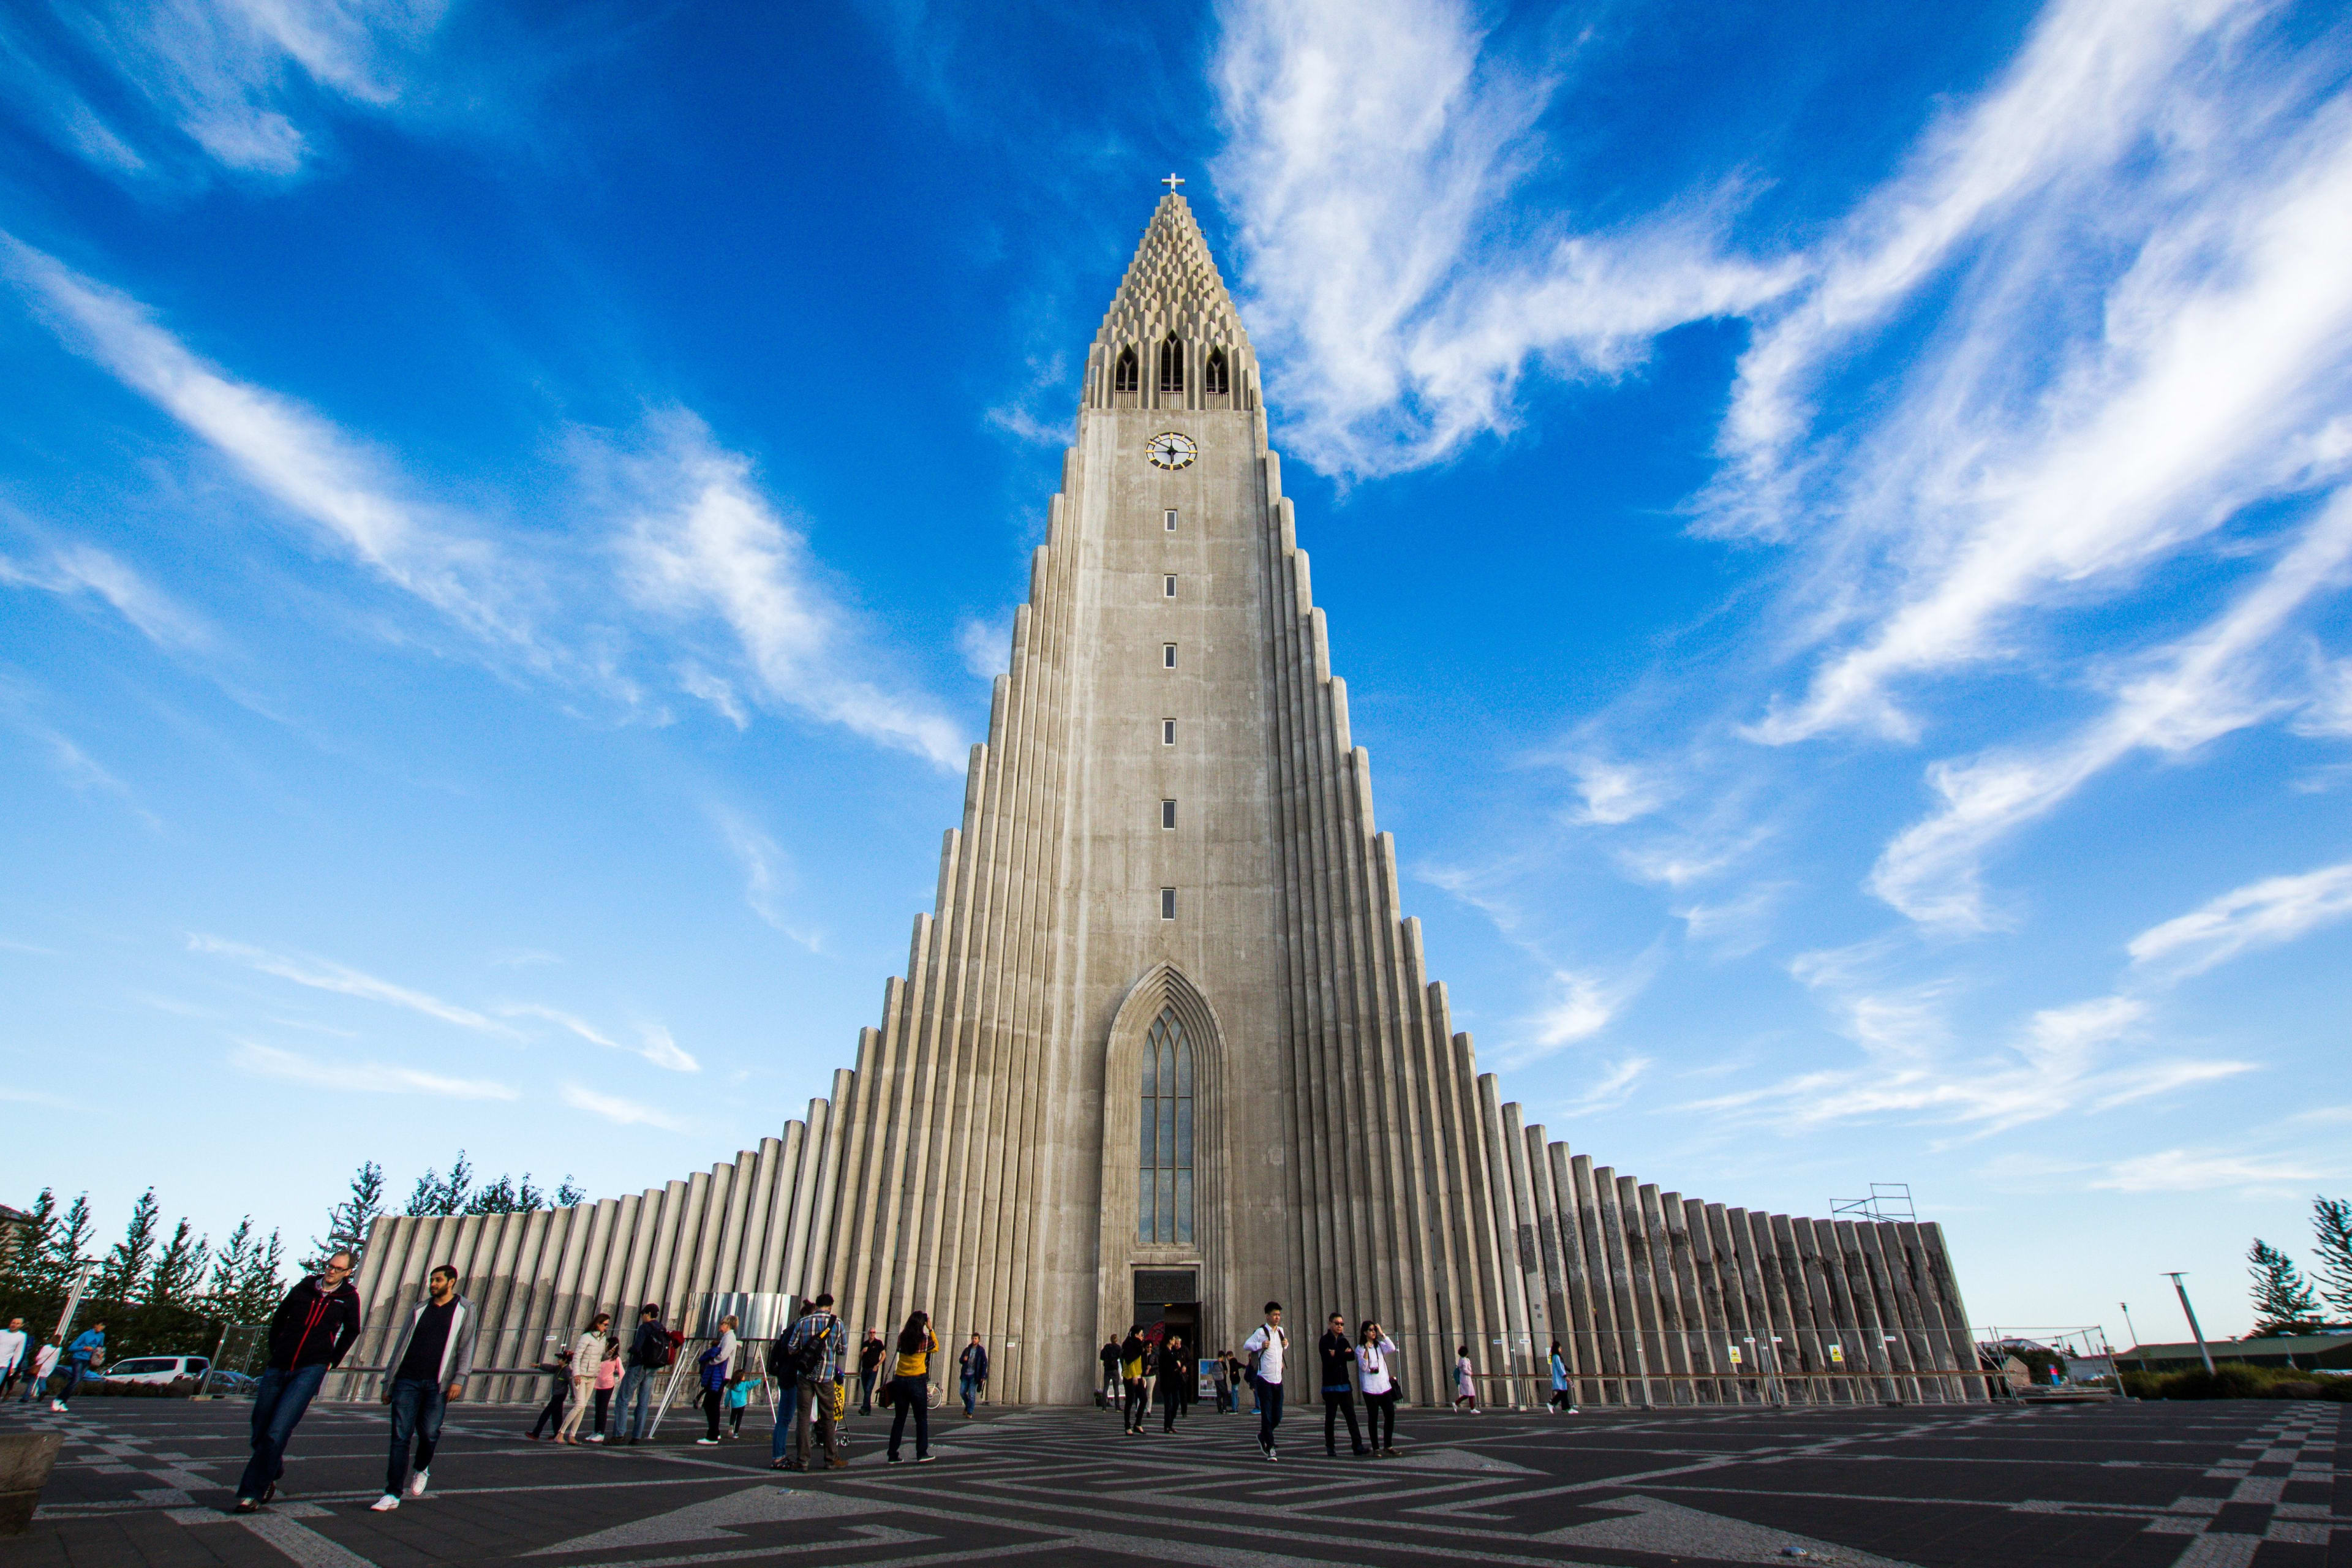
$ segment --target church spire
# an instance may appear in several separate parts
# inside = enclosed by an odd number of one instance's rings
[[[1258,406],[1255,353],[1188,202],[1173,190],[1160,200],[1089,351],[1083,407],[1255,408]]]

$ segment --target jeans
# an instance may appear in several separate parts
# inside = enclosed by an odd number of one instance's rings
[[[1352,1393],[1346,1388],[1328,1389],[1322,1391],[1326,1417],[1326,1435],[1327,1451],[1336,1454],[1336,1418],[1343,1415],[1350,1436],[1351,1449],[1361,1454],[1365,1449],[1358,1424]]]
[[[800,1384],[794,1382],[781,1384],[779,1402],[775,1413],[775,1423],[772,1436],[772,1464],[784,1460],[791,1444],[795,1416],[800,1398]]]
[[[37,1367],[28,1367],[25,1372],[25,1384],[19,1397],[18,1403],[26,1403],[37,1397],[42,1391],[47,1379],[38,1373]]]
[[[1139,1379],[1129,1381],[1126,1385],[1124,1414],[1125,1423],[1129,1429],[1140,1430],[1147,1407],[1146,1384]]]
[[[530,1436],[536,1438],[543,1427],[551,1429],[554,1435],[560,1435],[565,1405],[571,1392],[572,1381],[567,1374],[558,1374],[549,1402],[541,1411],[530,1431]]]
[[[643,1437],[647,1417],[650,1388],[654,1369],[633,1365],[625,1370],[619,1389],[618,1408],[615,1418],[615,1433],[635,1442]]]
[[[1214,1411],[1221,1415],[1229,1413],[1233,1403],[1231,1387],[1228,1382],[1221,1379],[1214,1383]]]
[[[899,1455],[902,1433],[911,1412],[916,1428],[917,1458],[927,1457],[929,1450],[928,1404],[929,1386],[927,1379],[920,1376],[893,1377],[891,1386],[895,1411],[887,1451],[889,1458],[895,1460]]]
[[[1367,1412],[1367,1423],[1371,1447],[1376,1450],[1393,1449],[1395,1410],[1400,1398],[1398,1393],[1392,1389],[1388,1392],[1376,1394],[1369,1394],[1364,1396]]]
[[[572,1381],[572,1402],[558,1430],[558,1438],[576,1441],[579,1429],[589,1410],[593,1391],[593,1379],[592,1375],[574,1375]]]
[[[593,1429],[596,1435],[603,1436],[606,1431],[609,1410],[614,1393],[613,1389],[600,1388],[594,1391]]]
[[[708,1425],[706,1438],[716,1442],[719,1436],[722,1407],[726,1396],[724,1389],[704,1389],[701,1401]]]
[[[860,1373],[861,1396],[861,1415],[871,1415],[873,1395],[879,1367],[864,1370]]]
[[[237,1487],[237,1498],[258,1500],[283,1476],[284,1452],[293,1432],[322,1383],[328,1368],[322,1363],[289,1370],[268,1368],[257,1382],[251,1424],[251,1457]]]
[[[1163,1415],[1163,1433],[1174,1432],[1176,1419],[1185,1407],[1181,1390],[1171,1378],[1169,1386],[1162,1391]]]
[[[439,1383],[400,1377],[390,1385],[391,1444],[385,1493],[400,1497],[413,1469],[420,1473],[429,1468],[440,1435],[446,1405],[445,1389]]]
[[[979,1381],[970,1376],[965,1376],[961,1381],[961,1395],[968,1417],[974,1415],[976,1400],[982,1385]]]
[[[803,1469],[810,1467],[814,1458],[812,1448],[812,1426],[815,1442],[821,1445],[828,1460],[838,1458],[834,1407],[835,1384],[830,1380],[801,1379],[796,1387],[796,1411],[792,1426],[794,1436],[794,1458]],[[927,1442],[926,1429],[919,1425],[919,1453]]]
[[[1260,1378],[1255,1385],[1261,1421],[1258,1440],[1262,1448],[1270,1452],[1276,1447],[1276,1429],[1281,1421],[1283,1407],[1283,1385],[1278,1382],[1272,1382]]]

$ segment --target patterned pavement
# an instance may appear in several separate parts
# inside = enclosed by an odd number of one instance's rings
[[[414,1568],[511,1562],[518,1568],[677,1568],[707,1563],[875,1564],[1179,1563],[1235,1568],[1289,1565],[1790,1563],[2179,1568],[2352,1568],[2352,1484],[2336,1440],[2345,1405],[2282,1402],[1480,1415],[1405,1411],[1393,1459],[1324,1457],[1317,1410],[1291,1415],[1279,1464],[1257,1457],[1252,1418],[1193,1412],[1174,1436],[1122,1436],[1116,1415],[1078,1410],[934,1411],[937,1463],[884,1465],[878,1418],[853,1419],[851,1467],[813,1478],[769,1472],[765,1431],[713,1449],[693,1447],[694,1421],[636,1448],[561,1447],[521,1440],[528,1406],[453,1408],[428,1497],[375,1515],[387,1428],[376,1406],[317,1406],[297,1434],[280,1500],[261,1516],[222,1512],[243,1461],[245,1405],[89,1398],[65,1416],[0,1412],[0,1426],[62,1429],[68,1444],[30,1533],[0,1545],[5,1568]]]

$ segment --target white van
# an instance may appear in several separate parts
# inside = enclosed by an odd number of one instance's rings
[[[124,1359],[105,1368],[103,1374],[106,1381],[142,1384],[168,1384],[177,1379],[202,1379],[209,1369],[209,1359],[202,1356],[142,1356]]]

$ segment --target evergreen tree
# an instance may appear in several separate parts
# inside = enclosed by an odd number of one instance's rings
[[[560,1208],[577,1206],[586,1202],[586,1195],[583,1190],[577,1185],[573,1178],[567,1173],[557,1190],[553,1202],[554,1206]]]
[[[50,1293],[61,1298],[70,1290],[72,1278],[89,1259],[89,1250],[94,1231],[87,1194],[79,1194],[51,1234],[44,1263],[46,1277],[50,1282]]]
[[[266,1243],[253,1248],[248,1266],[238,1283],[236,1297],[236,1321],[251,1324],[266,1323],[278,1307],[287,1289],[281,1277],[284,1251],[280,1233],[273,1230]]]
[[[2313,1200],[2315,1245],[2320,1261],[2315,1271],[2318,1292],[2342,1319],[2352,1321],[2352,1200],[2317,1196]]]
[[[2256,1237],[2247,1256],[2254,1285],[2252,1295],[2258,1338],[2307,1332],[2318,1321],[2318,1305],[2311,1288],[2289,1257]]]
[[[16,1241],[0,1258],[0,1287],[16,1298],[45,1299],[57,1293],[50,1250],[58,1226],[57,1204],[53,1189],[43,1187],[28,1215],[28,1223],[16,1233]]]
[[[248,1215],[243,1217],[213,1258],[211,1276],[204,1289],[205,1301],[209,1311],[230,1321],[245,1321],[237,1314],[236,1303],[246,1275],[251,1267],[258,1244],[252,1233],[252,1222]]]
[[[352,1179],[346,1199],[329,1210],[330,1229],[324,1240],[313,1239],[313,1255],[301,1265],[307,1271],[318,1272],[336,1251],[345,1251],[357,1264],[373,1222],[383,1215],[383,1177],[381,1167],[373,1162],[362,1162]]]
[[[466,1203],[464,1212],[472,1215],[501,1215],[518,1212],[536,1205],[524,1202],[512,1179],[503,1174],[493,1182],[480,1186]],[[529,1191],[527,1176],[523,1191]]]
[[[447,1216],[468,1211],[473,1173],[465,1152],[460,1150],[446,1179],[430,1167],[418,1180],[409,1198],[406,1212],[411,1216]]]
[[[146,1281],[144,1298],[150,1304],[194,1307],[198,1303],[210,1248],[205,1239],[191,1237],[191,1224],[184,1217],[178,1221],[173,1235],[156,1258]]]
[[[114,1302],[133,1301],[148,1276],[154,1249],[159,1208],[152,1186],[136,1201],[122,1240],[107,1253],[89,1293],[98,1300]]]

